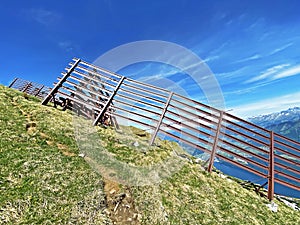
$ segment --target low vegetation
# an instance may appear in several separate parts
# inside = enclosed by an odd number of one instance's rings
[[[300,213],[277,200],[273,201],[278,205],[278,212],[273,212],[267,208],[269,201],[265,198],[250,190],[244,188],[234,180],[214,172],[210,174],[206,172],[198,161],[188,156],[184,152],[176,143],[164,141],[157,139],[154,146],[148,147],[149,133],[130,127],[122,127],[117,131],[109,127],[99,127],[86,131],[86,125],[90,122],[74,116],[72,112],[59,110],[49,106],[41,106],[39,100],[0,85],[0,224],[152,224],[281,224],[300,224]],[[82,121],[74,126],[74,119]]]

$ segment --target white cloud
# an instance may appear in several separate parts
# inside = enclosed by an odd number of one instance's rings
[[[295,93],[278,97],[274,98],[267,99],[254,103],[236,106],[233,109],[233,114],[244,118],[248,118],[254,116],[262,115],[280,111],[293,107],[300,106],[300,91]]]
[[[233,63],[238,63],[245,62],[257,59],[260,59],[262,56],[258,54],[254,54],[256,55],[253,55],[249,57],[239,60],[238,60]]]
[[[249,86],[248,88],[244,88],[231,91],[223,92],[224,95],[229,97],[233,95],[239,95],[247,93],[250,93],[254,91],[255,89],[263,87],[270,84],[272,82],[263,82],[261,83],[257,83],[259,84]]]
[[[55,23],[61,19],[61,15],[55,12],[48,10],[42,9],[38,9],[34,8],[32,9],[26,10],[25,13],[35,21],[43,25],[49,25]]]
[[[246,66],[239,68],[239,69],[227,72],[220,73],[216,73],[215,75],[216,77],[222,85],[229,83],[231,83],[235,79],[239,77],[244,77],[247,73],[248,75],[250,70],[251,71],[252,66]]]
[[[287,77],[291,76],[300,75],[300,65],[297,66],[289,69],[288,69],[274,76],[273,76],[272,80],[273,78],[273,80]]]
[[[59,47],[64,50],[68,52],[71,52],[74,48],[72,42],[68,41],[62,41],[58,43]]]
[[[288,67],[289,66],[291,65],[289,64],[282,64],[274,66],[270,68],[269,68],[259,75],[252,78],[244,82],[245,83],[250,83],[261,80],[265,79],[273,75],[278,72],[284,68]]]
[[[214,56],[211,56],[204,59],[203,62],[205,62],[205,63],[213,61],[220,58],[220,56],[216,56],[218,55]]]
[[[289,43],[281,47],[274,50],[269,54],[272,55],[276,53],[284,50],[293,45],[293,42],[292,42],[290,43]]]

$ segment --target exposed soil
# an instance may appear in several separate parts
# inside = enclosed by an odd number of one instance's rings
[[[138,212],[135,206],[130,187],[126,186],[122,186],[115,182],[110,180],[105,179],[104,182],[104,190],[106,195],[107,201],[107,208],[106,212],[109,216],[110,218],[113,222],[113,224],[122,224],[139,225],[140,223],[141,216]]]

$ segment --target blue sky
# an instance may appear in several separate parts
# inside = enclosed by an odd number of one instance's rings
[[[117,46],[131,42],[145,40],[162,40],[176,43],[190,49],[206,62],[220,84],[227,109],[233,109],[232,113],[239,116],[246,117],[278,111],[300,105],[300,1],[294,0],[274,1],[240,1],[236,0],[220,1],[157,0],[147,1],[120,0],[76,1],[13,1],[1,1],[0,14],[1,33],[0,38],[0,83],[8,85],[15,76],[51,86],[56,79],[73,57],[79,57],[89,62],[93,62],[101,55]],[[124,75],[145,81],[152,77],[162,77],[175,81],[194,98],[206,102],[200,90],[193,89],[193,83],[189,78],[169,66],[152,63],[147,65],[143,64],[133,65],[119,72]]]

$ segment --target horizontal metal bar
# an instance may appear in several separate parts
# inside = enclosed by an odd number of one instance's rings
[[[90,78],[89,79],[93,78],[95,80],[99,80],[103,79],[107,81],[110,81],[115,83],[119,82],[117,80],[103,74],[90,70],[87,68],[81,66],[77,66],[76,69],[76,73],[82,73],[79,75],[85,74],[83,72],[85,72],[86,73],[86,77]],[[82,72],[80,71],[84,71]]]
[[[231,118],[240,122],[246,123],[246,124],[254,127],[266,133],[269,133],[270,131],[266,129],[256,125],[257,124],[251,123],[249,122],[233,115],[225,112],[225,114],[226,116]]]
[[[187,136],[203,143],[212,146],[212,143],[207,140],[200,138],[194,135],[179,129],[171,125],[167,127],[170,127],[175,131],[182,133]],[[162,123],[162,124],[167,125],[168,125],[167,123],[163,122]]]
[[[134,88],[133,89],[142,91],[155,95],[166,99],[167,97],[168,99],[168,96],[160,94],[159,94],[156,92],[151,91],[141,88],[137,86],[129,85],[131,84],[124,83],[124,86],[126,86],[130,88]]]
[[[78,71],[75,69],[72,74],[76,74],[85,78],[86,79],[94,81],[92,82],[101,83],[103,85],[109,86],[110,87],[114,89],[116,86],[117,85],[110,84],[104,81],[97,79],[96,79],[93,77],[87,76],[87,75],[82,73],[79,71]],[[91,85],[93,84],[87,83],[90,85]],[[96,86],[94,83],[93,85]],[[101,88],[100,86],[99,88]]]
[[[79,88],[85,89],[85,90],[98,96],[99,95],[104,96],[102,97],[108,98],[110,93],[111,95],[112,93],[113,92],[106,89],[102,89],[99,87],[95,88],[94,86],[89,86],[91,87],[90,90],[87,86],[83,85],[83,83],[79,78],[79,83],[76,83],[69,80],[65,81],[69,84],[73,86],[77,86]],[[104,95],[103,93],[105,92],[108,95]],[[71,75],[70,78],[73,78]],[[101,93],[102,92],[102,95]]]
[[[200,134],[203,135],[207,137],[212,137],[212,135],[200,130],[190,126],[184,123],[179,122],[166,115],[165,118],[166,119],[171,121],[175,124],[180,124],[178,125],[184,126],[184,127],[194,131],[198,133],[196,134]]]
[[[195,107],[195,105],[191,106],[193,105],[187,105],[189,104],[180,101],[176,99],[173,99],[173,102],[177,102],[175,103],[180,104],[196,111],[201,113],[205,115],[205,117],[211,117],[217,120],[219,119],[219,115],[215,115],[209,112],[203,110],[199,108]],[[171,103],[172,107],[183,108],[178,106],[177,106]],[[218,123],[216,122],[215,122],[216,124]],[[194,112],[193,114],[195,114]]]
[[[115,99],[113,101],[118,103],[121,104],[137,109],[139,109],[143,111],[145,111],[158,116],[161,114],[157,112],[154,112],[150,110],[134,105],[127,103],[126,102]]]
[[[246,141],[242,140],[227,133],[223,131],[220,133],[226,137],[230,138],[249,147],[251,147],[258,151],[263,152],[261,153],[269,154],[269,152],[258,147]],[[269,144],[260,141],[242,133],[227,127],[223,127],[222,125],[222,128],[229,130],[237,134],[242,136],[243,137],[249,138],[249,139],[257,142],[266,146]]]
[[[262,169],[267,170],[268,168],[268,166],[266,166],[255,161],[251,159],[238,154],[227,149],[221,146],[218,146],[218,147],[220,150],[221,151],[225,152],[231,155],[244,160],[245,162],[254,164],[255,165],[261,168]]]
[[[103,106],[105,102],[103,100],[103,102],[99,100],[92,97],[90,97],[86,95],[81,91],[77,90],[74,90],[65,86],[62,86],[62,88],[74,94],[78,97],[78,95],[81,96],[81,97],[83,101],[88,101],[85,98],[89,99],[92,103],[93,101],[93,104],[97,105],[101,105]]]
[[[81,64],[88,66],[88,67],[93,68],[97,70],[101,71],[105,73],[113,76],[119,78],[123,77],[122,76],[116,73],[110,71],[101,67],[91,64],[85,61],[81,61]]]
[[[183,113],[188,114],[192,116],[193,116],[194,119],[199,119],[206,122],[211,124],[215,126],[217,126],[217,122],[209,119],[204,116],[204,117],[200,115],[190,112],[184,109],[174,105],[171,103],[170,102],[170,107],[172,107],[177,110],[180,111],[185,112]]]
[[[151,117],[146,116],[142,114],[139,114],[139,113],[128,110],[114,105],[115,106],[111,106],[108,108],[120,110],[121,111],[126,112],[130,114],[136,115],[141,117],[147,119],[154,121],[158,122],[157,121],[159,120],[154,119]]]
[[[77,84],[68,80],[66,81],[65,82],[65,83],[70,85],[78,89],[83,89],[89,93],[89,94],[93,94],[99,97],[100,96],[101,98],[108,99],[109,97],[99,93],[92,91],[89,89],[83,86],[80,86]],[[87,96],[86,93],[85,95]]]
[[[300,162],[298,162],[295,160],[293,160],[289,159],[277,154],[276,152],[274,155],[274,157],[277,159],[279,159],[288,163],[298,165],[296,166],[300,166]]]
[[[261,160],[268,163],[269,161],[269,159],[264,157],[260,155],[247,150],[232,143],[226,140],[221,140],[221,143],[224,143],[229,146],[235,148],[235,149],[248,154]]]
[[[284,136],[277,133],[274,133],[274,136],[282,139],[286,141],[291,142],[294,144],[299,146],[299,149],[296,150],[300,152],[300,143]],[[276,139],[275,141],[277,141]]]
[[[214,111],[218,114],[220,114],[221,110],[211,107],[200,102],[186,97],[178,94],[176,92],[175,94],[176,96],[185,100],[194,103],[192,104],[200,105],[200,106],[210,110],[213,111]],[[177,100],[177,101],[181,102],[178,100]]]
[[[78,99],[79,100],[83,102],[81,103],[85,102],[85,104],[91,105],[92,107],[92,105],[87,103],[86,99],[82,97],[83,96],[78,93],[75,93],[74,90],[71,89],[71,91],[68,87],[62,86],[62,89],[61,87],[58,93],[65,93],[67,96],[72,97],[73,97],[73,96],[67,94],[66,92],[73,94],[74,94],[74,95],[74,99]]]
[[[283,171],[274,170],[274,173],[275,175],[279,175],[288,179],[298,182],[300,185],[300,179],[288,174],[283,172]]]
[[[275,162],[274,165],[290,172],[295,173],[295,174],[300,175],[300,170],[294,168],[288,165],[285,165],[279,162]],[[300,183],[300,179],[299,177],[299,181]]]
[[[288,151],[282,149],[275,146],[274,149],[277,151],[279,151],[285,154],[294,158],[299,159],[299,156],[292,153]],[[276,154],[278,154],[277,152]]]
[[[236,123],[232,121],[228,120],[227,120],[225,117],[223,121],[230,124],[240,128],[249,132],[256,135],[268,140],[269,138],[268,136],[261,134],[246,127]]]
[[[297,152],[300,153],[300,150],[294,147],[280,141],[276,140],[274,140],[274,144],[279,144],[279,145],[287,147],[287,148],[292,149],[292,150]],[[276,149],[280,150],[280,148],[278,148]]]
[[[135,93],[137,92],[130,91],[126,89],[122,88],[120,88],[120,92],[122,92],[128,94],[128,93],[132,95],[138,96],[144,98],[148,99],[147,100],[149,99],[155,102],[163,104],[166,102],[150,97],[146,95]]]
[[[133,118],[122,115],[115,112],[107,112],[108,115],[110,115],[123,118],[123,119],[127,119],[134,122],[150,128],[152,129],[156,128],[154,126],[140,121],[138,120],[133,119]]]
[[[160,132],[164,133],[164,134],[174,138],[175,139],[179,140],[178,141],[186,143],[186,144],[199,150],[207,153],[209,153],[211,152],[207,149],[201,146],[191,142],[187,140],[181,138],[169,132],[164,130],[160,130]]]
[[[164,92],[168,94],[169,92],[168,90],[152,85],[145,83],[141,82],[128,78],[127,81],[129,82],[143,86],[154,89],[154,90],[158,90],[162,92]]]
[[[247,170],[250,172],[251,172],[263,178],[267,178],[268,175],[265,174],[252,168],[244,166],[244,165],[240,163],[226,157],[221,155],[217,152],[216,154],[218,158],[219,158],[230,163],[235,165],[240,168]]]
[[[163,108],[160,106],[145,102],[145,101],[140,100],[127,96],[123,95],[119,93],[117,93],[116,97],[120,97],[125,99],[128,100],[128,99],[134,102],[137,102],[148,106],[162,110]]]
[[[94,110],[99,111],[102,109],[100,108],[99,108],[94,105],[88,104],[88,103],[78,99],[74,98],[63,92],[59,90],[57,93],[62,96],[64,96],[69,99],[73,101],[83,105],[87,107],[90,107]]]
[[[208,130],[212,130],[214,133],[216,130],[216,129],[212,127],[210,127],[206,125],[201,123],[202,122],[197,122],[192,119],[196,119],[194,118],[190,118],[186,117],[181,114],[176,113],[172,111],[168,111],[167,114],[172,114],[170,115],[176,116],[182,119],[183,119],[183,121],[179,123],[181,124],[187,122],[189,122],[201,127],[206,129]],[[198,132],[201,132],[199,129]]]
[[[300,187],[295,185],[291,183],[289,183],[285,181],[279,179],[275,177],[274,179],[276,183],[278,183],[290,188],[294,189],[298,191],[300,191]]]

